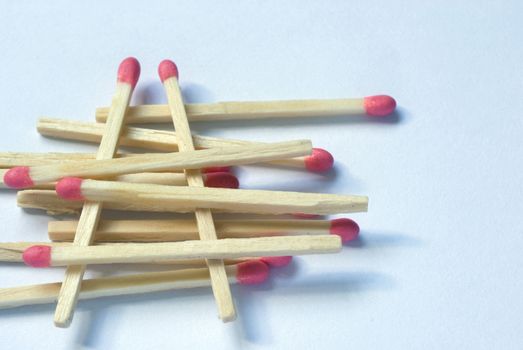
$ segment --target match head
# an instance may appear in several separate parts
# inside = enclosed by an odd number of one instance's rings
[[[274,256],[270,257],[263,257],[259,259],[261,261],[271,267],[282,267],[286,266],[291,263],[293,257],[291,256]]]
[[[346,218],[342,218],[338,219],[331,220],[330,230],[330,234],[337,235],[341,237],[343,243],[354,240],[358,237],[360,230],[358,224],[354,221],[350,219]]]
[[[173,61],[169,60],[164,60],[159,64],[158,69],[158,73],[162,82],[162,83],[166,80],[174,76],[177,80],[179,76],[178,73],[178,69],[176,65]]]
[[[135,87],[140,75],[141,68],[139,63],[137,59],[133,57],[128,57],[121,62],[118,69],[118,73],[117,78],[118,82],[127,83],[131,85],[134,90],[134,86]]]
[[[51,260],[51,247],[46,245],[34,245],[24,250],[22,257],[25,264],[29,266],[36,267],[46,267],[50,266]]]
[[[334,159],[332,155],[327,151],[323,149],[319,148],[313,148],[310,156],[305,157],[305,168],[312,172],[324,172],[329,171],[333,167]]]
[[[203,174],[219,172],[229,172],[231,171],[231,167],[229,166],[225,166],[219,167],[221,166],[217,166],[215,167],[211,167],[203,168],[202,171]]]
[[[20,167],[15,167],[8,170],[4,175],[3,181],[5,185],[11,188],[16,189],[20,189],[32,187],[34,184],[30,176],[30,168],[26,166],[18,166]]]
[[[73,177],[66,177],[57,182],[55,188],[57,194],[60,198],[68,200],[84,200],[82,193],[81,186],[84,179]]]
[[[376,117],[386,116],[390,114],[395,110],[396,106],[396,101],[392,97],[385,95],[377,95],[375,96],[369,96],[364,98],[364,107],[367,115],[372,116],[378,116]]]
[[[223,188],[227,188],[236,189],[239,187],[239,182],[235,175],[227,172],[218,172],[214,173],[209,173],[204,175],[204,181],[205,187]]]
[[[263,262],[259,260],[248,260],[250,261],[243,262],[236,265],[237,267],[236,278],[239,284],[246,285],[251,285],[260,284],[264,282],[268,279],[269,273],[269,269],[268,265]]]

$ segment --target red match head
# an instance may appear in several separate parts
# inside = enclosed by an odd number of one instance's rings
[[[263,262],[259,260],[248,260],[250,261],[243,262],[236,265],[237,269],[236,278],[239,284],[245,285],[249,285],[260,284],[267,280],[269,273],[269,267]]]
[[[239,182],[237,178],[233,174],[226,172],[216,172],[214,173],[209,173],[204,175],[204,183],[206,187],[222,188],[226,188],[237,189],[239,186]]]
[[[271,257],[263,257],[259,259],[261,261],[271,267],[283,267],[289,265],[292,260],[292,256],[273,256]]]
[[[68,200],[84,200],[82,193],[81,186],[84,179],[72,177],[66,177],[57,182],[55,188],[57,194],[60,198]]]
[[[350,219],[346,218],[341,218],[339,219],[335,219],[331,221],[330,232],[332,234],[340,236],[342,240],[342,242],[346,242],[351,241],[357,238],[359,234],[360,230],[358,224],[354,221]]]
[[[216,167],[210,167],[204,168],[202,169],[202,173],[207,174],[207,173],[222,172],[229,172],[231,171],[231,167],[229,166],[221,166],[223,167],[218,166]]]
[[[121,62],[118,69],[118,73],[117,78],[118,82],[126,83],[130,84],[133,88],[135,87],[140,75],[140,65],[137,59],[133,57],[128,57]]]
[[[310,171],[315,172],[325,172],[331,169],[334,163],[334,159],[332,155],[327,151],[323,149],[319,148],[313,148],[312,153],[310,156],[305,157],[305,168]]]
[[[46,245],[34,245],[24,250],[22,257],[25,264],[29,266],[36,267],[46,267],[50,266],[51,260],[51,247]]]
[[[369,96],[364,98],[364,107],[367,115],[372,116],[385,116],[391,114],[395,110],[396,106],[396,101],[392,97],[385,95],[377,95],[375,96]]]
[[[166,80],[174,76],[177,80],[179,76],[178,73],[178,69],[176,65],[173,61],[169,60],[164,60],[159,64],[158,69],[158,73],[162,82],[162,83]]]
[[[15,167],[8,170],[4,175],[3,181],[5,185],[11,188],[18,189],[28,188],[33,186],[34,184],[30,176],[30,168],[25,166],[21,166],[19,167]]]

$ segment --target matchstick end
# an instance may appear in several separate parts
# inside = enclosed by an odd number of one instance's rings
[[[229,166],[225,166],[219,167],[221,166],[218,166],[214,167],[210,167],[204,168],[202,169],[202,173],[206,174],[210,173],[223,172],[231,172],[231,167]]]
[[[380,117],[389,115],[395,110],[396,106],[396,101],[391,96],[383,95],[378,95],[374,96],[369,96],[364,98],[364,107],[367,115]]]
[[[32,187],[34,184],[30,176],[30,168],[26,166],[18,166],[20,167],[15,167],[8,170],[4,175],[3,180],[4,184],[10,188],[16,189],[20,189]]]
[[[118,69],[118,82],[126,83],[130,84],[133,88],[135,87],[140,75],[140,69],[141,71],[140,65],[137,59],[133,57],[128,57],[121,62]]]
[[[274,256],[270,257],[264,257],[260,258],[260,261],[264,262],[266,264],[271,267],[283,267],[289,265],[291,262],[293,257],[291,256]]]
[[[70,200],[84,200],[82,193],[81,186],[84,179],[72,177],[66,177],[57,182],[55,189],[58,196],[63,199]]]
[[[176,65],[173,61],[169,60],[164,60],[159,64],[158,69],[158,73],[162,82],[162,83],[166,80],[174,76],[177,80],[179,76],[178,73],[178,69]]]
[[[327,151],[323,149],[319,148],[313,148],[312,153],[310,156],[305,157],[305,168],[312,172],[325,172],[329,170],[333,167],[334,159],[332,155]]]
[[[269,275],[269,269],[268,265],[263,262],[259,260],[250,260],[245,262],[239,263],[237,266],[237,272],[236,277],[239,284],[246,285],[251,285],[260,284],[267,280]]]
[[[350,219],[346,218],[342,218],[338,219],[331,220],[330,232],[331,234],[340,236],[343,243],[354,240],[358,237],[360,230],[359,225],[354,221]]]
[[[217,172],[213,173],[209,173],[204,175],[204,181],[205,187],[224,188],[237,189],[239,186],[239,182],[237,178],[233,174],[226,172]]]
[[[25,264],[29,266],[36,267],[46,267],[50,266],[51,260],[51,247],[44,245],[36,245],[28,248],[23,252],[22,257]]]

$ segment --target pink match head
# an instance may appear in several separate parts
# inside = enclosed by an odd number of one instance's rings
[[[396,101],[392,97],[385,95],[377,95],[375,96],[369,96],[364,98],[364,107],[367,115],[372,116],[379,116],[377,117],[385,116],[391,114],[395,110],[396,106]]]
[[[218,172],[214,173],[209,173],[204,175],[204,183],[206,187],[225,188],[237,189],[239,186],[239,182],[237,178],[233,174],[226,172]]]
[[[137,59],[133,57],[128,57],[121,62],[118,69],[118,73],[117,78],[118,82],[126,83],[130,84],[133,88],[135,87],[140,75],[140,65]]]
[[[231,171],[231,167],[229,166],[224,166],[220,167],[219,166],[215,167],[210,167],[204,168],[202,169],[202,173],[207,174],[207,173],[222,172],[229,172]]]
[[[261,261],[271,267],[283,267],[289,265],[292,260],[292,256],[273,256],[271,257],[263,257],[259,259]]]
[[[4,175],[3,181],[5,185],[11,188],[18,189],[28,188],[33,186],[34,184],[30,176],[30,168],[25,166],[18,166],[20,167],[15,167],[8,170]]]
[[[245,285],[249,285],[260,284],[267,280],[269,273],[269,267],[263,262],[259,260],[250,260],[237,264],[237,269],[236,278],[239,284]]]
[[[25,264],[29,266],[36,267],[46,267],[50,266],[51,260],[51,247],[46,245],[34,245],[24,250],[22,257]]]
[[[164,60],[159,64],[158,69],[158,73],[162,82],[162,83],[166,80],[174,76],[177,80],[179,76],[178,73],[178,69],[176,65],[173,61],[169,60]]]
[[[330,232],[332,234],[340,236],[342,240],[342,242],[346,242],[351,241],[357,238],[359,234],[360,230],[358,224],[354,221],[350,219],[346,218],[341,218],[339,219],[335,219],[331,221]]]
[[[82,193],[81,186],[84,179],[72,177],[66,177],[57,182],[55,188],[57,194],[60,198],[68,200],[84,200]]]
[[[310,156],[305,157],[305,168],[310,171],[315,172],[325,172],[331,169],[334,163],[334,159],[332,155],[327,151],[323,149],[319,148],[313,148],[312,153]]]

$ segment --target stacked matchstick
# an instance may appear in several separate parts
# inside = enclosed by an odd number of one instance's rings
[[[51,214],[80,214],[77,221],[49,221],[48,234],[51,242],[22,242],[0,243],[0,261],[22,262],[31,267],[66,266],[63,282],[0,289],[0,308],[57,302],[54,320],[58,327],[68,327],[78,299],[211,286],[217,304],[219,317],[225,322],[235,320],[236,312],[230,288],[230,283],[247,284],[261,283],[268,277],[269,268],[287,265],[293,255],[334,253],[340,251],[343,242],[355,239],[359,232],[358,224],[347,218],[331,220],[318,219],[316,215],[324,215],[367,211],[368,198],[361,196],[238,189],[238,180],[230,171],[230,166],[263,163],[268,165],[292,167],[314,172],[326,172],[334,165],[330,152],[312,146],[308,140],[267,143],[215,138],[191,134],[189,123],[194,121],[365,115],[378,118],[394,112],[395,101],[386,95],[354,99],[183,104],[176,64],[167,60],[160,63],[158,72],[167,96],[168,105],[128,106],[140,74],[140,66],[135,58],[127,58],[119,65],[116,89],[110,106],[96,109],[96,123],[44,118],[39,120],[37,128],[41,135],[100,144],[96,154],[68,153],[0,153],[4,188],[18,189],[17,202],[20,207],[46,210]],[[83,279],[87,264],[125,264],[168,264],[172,270],[96,279]],[[194,213],[193,219],[100,220],[102,209],[129,211]],[[126,126],[133,123],[172,123],[176,132]],[[146,150],[150,153],[117,153],[121,145]],[[243,213],[275,215],[270,219],[242,219]],[[222,212],[238,214],[233,220],[216,217]]]

